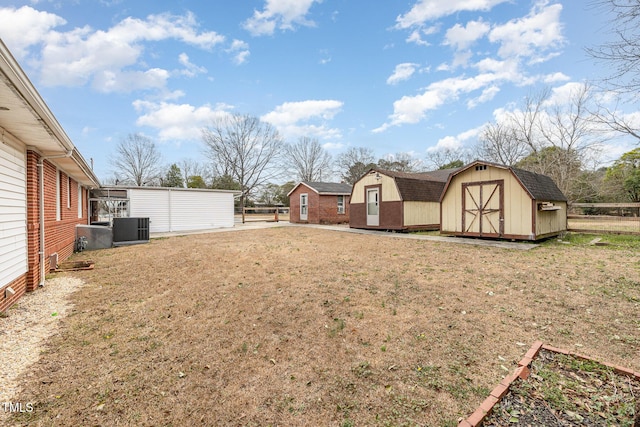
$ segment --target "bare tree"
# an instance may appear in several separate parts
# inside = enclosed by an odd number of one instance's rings
[[[331,155],[322,147],[317,139],[306,137],[301,137],[297,143],[287,145],[285,153],[287,163],[291,165],[296,174],[297,179],[308,182],[322,181],[331,175]]]
[[[372,149],[364,147],[351,147],[336,159],[336,166],[343,180],[351,185],[356,181],[370,169],[377,166],[375,160]]]
[[[198,177],[202,178],[202,181],[207,182],[211,181],[212,177],[211,169],[204,164],[192,159],[182,159],[178,165],[182,173],[183,182],[187,185],[194,177]]]
[[[129,134],[127,137],[122,139],[116,146],[116,154],[109,160],[117,177],[118,182],[137,186],[141,186],[158,184],[159,180],[163,173],[163,169],[161,163],[161,155],[154,142],[149,138],[140,134]]]
[[[640,2],[625,0],[594,0],[592,3],[599,14],[608,13],[610,17],[611,32],[613,36],[613,40],[592,48],[587,49],[587,53],[593,57],[607,64],[612,73],[603,79],[607,86],[636,98],[640,92]]]
[[[567,99],[555,101],[550,97],[550,91],[546,89],[525,99],[521,108],[503,114],[497,122],[488,124],[481,136],[478,150],[480,157],[550,176],[570,199],[574,192],[573,188],[585,164],[595,161],[598,147],[606,137],[597,128],[590,109],[593,105],[591,87],[586,83],[572,90]]]
[[[514,128],[504,123],[498,122],[491,122],[486,125],[479,137],[479,144],[477,148],[477,156],[481,159],[510,166],[514,165],[525,157],[530,152],[530,147],[524,144],[516,138]]]
[[[427,152],[426,159],[431,169],[446,169],[460,167],[472,160],[470,154],[467,150],[447,148],[438,148]]]
[[[401,172],[406,172],[411,173],[420,171],[423,167],[423,163],[421,159],[416,158],[409,153],[404,152],[400,152],[395,154],[391,154],[378,160],[378,166],[383,169]]]
[[[623,113],[618,110],[618,104],[615,105],[614,108],[604,105],[604,103],[598,103],[596,109],[590,113],[593,121],[604,129],[616,132],[621,134],[630,136],[636,139],[639,144],[640,142],[640,127],[628,119]]]
[[[234,114],[221,117],[214,121],[212,125],[204,129],[202,135],[209,157],[218,176],[229,176],[239,183],[242,191],[240,199],[241,205],[244,206],[247,196],[251,195],[258,187],[281,174],[281,170],[277,164],[284,143],[278,132],[269,124],[249,115]]]

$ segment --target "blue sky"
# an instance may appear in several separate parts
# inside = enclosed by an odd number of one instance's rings
[[[350,147],[371,147],[377,157],[406,151],[421,159],[431,150],[474,146],[480,129],[500,111],[515,108],[524,96],[549,86],[559,98],[578,83],[606,76],[606,70],[587,56],[583,49],[601,42],[608,36],[606,18],[580,1],[432,0],[387,1],[333,0],[172,1],[78,0],[11,1],[0,0],[0,36],[21,64],[83,156],[94,161],[96,174],[103,180],[112,176],[108,159],[118,141],[132,133],[143,133],[157,142],[167,164],[187,159],[205,161],[200,131],[220,115],[231,113],[251,114],[273,124],[290,143],[302,136],[317,138],[334,157]],[[621,138],[609,142],[602,159],[611,159],[632,148],[632,141]],[[624,112],[633,118],[640,116],[632,107]]]

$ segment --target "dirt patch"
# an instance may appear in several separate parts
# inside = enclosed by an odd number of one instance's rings
[[[297,226],[151,240],[151,244],[90,252],[95,270],[63,274],[81,278],[87,284],[73,296],[74,308],[36,366],[22,379],[24,391],[16,399],[34,404],[35,411],[14,416],[17,423],[39,425],[409,425],[452,426],[475,410],[497,382],[515,366],[536,339],[639,371],[640,258],[637,250],[549,243],[530,252],[325,231]]]

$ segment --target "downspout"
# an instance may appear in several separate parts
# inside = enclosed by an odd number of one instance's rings
[[[44,262],[45,254],[45,231],[44,208],[44,160],[60,158],[67,158],[72,156],[74,150],[68,150],[65,154],[45,156],[41,156],[37,162],[39,187],[39,227],[40,231],[39,236],[40,280],[38,287],[43,287],[45,282],[45,275],[46,275]]]

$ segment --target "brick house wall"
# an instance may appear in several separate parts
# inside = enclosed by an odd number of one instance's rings
[[[326,224],[349,223],[349,195],[344,195],[344,202],[345,214],[338,214],[338,195],[326,195],[320,194],[301,183],[290,195],[290,222],[295,223]],[[306,221],[300,220],[300,194],[308,194],[308,217]]]
[[[338,214],[338,195],[320,195],[319,198],[318,214],[319,218],[319,223],[324,224],[332,224],[349,223],[350,214],[350,206],[349,202],[350,196],[347,195],[343,196],[344,204],[344,214]]]

